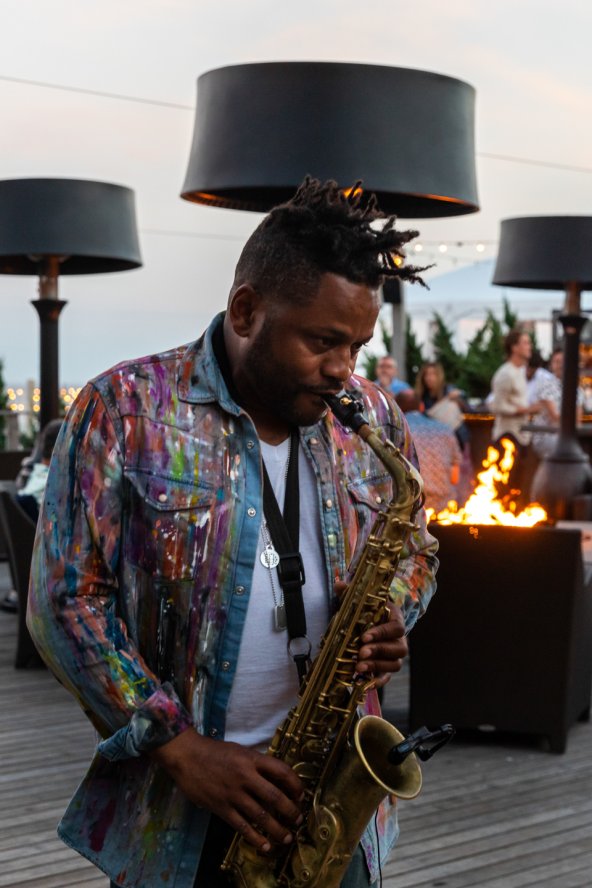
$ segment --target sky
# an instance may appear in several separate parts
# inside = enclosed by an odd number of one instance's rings
[[[60,297],[68,301],[60,320],[60,375],[62,383],[78,385],[117,362],[193,340],[225,304],[241,246],[262,217],[257,214],[199,206],[179,199],[191,146],[197,77],[210,69],[239,63],[269,61],[342,61],[422,69],[468,81],[476,90],[476,156],[480,212],[461,217],[401,221],[419,230],[424,255],[438,264],[428,275],[434,306],[438,309],[438,277],[480,260],[492,262],[502,219],[527,215],[589,215],[592,211],[592,69],[588,45],[592,28],[592,5],[580,0],[552,3],[547,0],[416,0],[412,4],[391,0],[301,0],[296,5],[267,0],[75,0],[0,0],[3,26],[0,32],[0,175],[2,179],[40,177],[81,178],[120,184],[134,189],[143,268],[121,273],[60,278]],[[6,382],[16,384],[38,376],[38,320],[30,300],[36,298],[36,277],[0,276],[0,351]],[[470,304],[477,294],[458,292],[459,305]],[[412,320],[414,313],[413,287],[405,297]]]

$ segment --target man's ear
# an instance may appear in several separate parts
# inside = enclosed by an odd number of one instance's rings
[[[230,298],[227,313],[230,323],[235,334],[242,338],[248,337],[256,326],[262,304],[262,297],[248,284],[241,284]]]

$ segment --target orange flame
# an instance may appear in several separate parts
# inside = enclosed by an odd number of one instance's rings
[[[501,457],[499,450],[492,446],[488,448],[487,457],[483,462],[483,469],[477,476],[478,484],[466,503],[460,509],[455,501],[450,501],[447,508],[436,514],[433,509],[426,509],[428,521],[432,520],[444,525],[455,524],[466,524],[497,525],[529,527],[547,519],[547,513],[539,503],[532,503],[516,514],[517,506],[515,496],[521,492],[514,490],[500,499],[499,486],[508,484],[511,470],[514,465],[516,446],[510,439],[502,438],[500,442],[504,451]]]

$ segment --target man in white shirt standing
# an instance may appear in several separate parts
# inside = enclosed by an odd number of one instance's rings
[[[518,446],[509,486],[522,492],[517,501],[523,506],[528,502],[530,482],[526,459],[532,433],[522,430],[522,426],[539,410],[539,404],[529,404],[526,369],[532,353],[532,343],[529,335],[516,327],[508,333],[504,340],[504,350],[508,360],[498,368],[492,379],[492,410],[495,416],[492,432],[492,441],[497,442],[504,436],[510,437]]]
[[[498,369],[492,379],[492,410],[495,416],[492,432],[492,440],[497,441],[504,435],[510,435],[519,444],[525,446],[530,442],[530,434],[521,430],[531,414],[538,412],[538,404],[528,404],[526,368],[532,353],[532,343],[529,335],[516,327],[508,333],[504,340],[504,349],[507,359]]]

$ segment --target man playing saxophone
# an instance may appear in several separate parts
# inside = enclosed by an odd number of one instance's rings
[[[324,399],[347,387],[363,401],[371,426],[413,461],[415,453],[405,420],[390,396],[353,373],[359,351],[372,337],[380,305],[379,289],[385,274],[416,280],[415,270],[392,261],[414,233],[397,231],[391,219],[381,227],[371,224],[382,217],[373,200],[356,188],[348,196],[334,183],[305,179],[292,201],[274,209],[250,236],[239,259],[226,309],[193,344],[118,365],[87,384],[70,410],[52,459],[33,561],[28,622],[36,644],[58,679],[73,693],[101,736],[96,754],[58,829],[62,839],[105,871],[119,888],[213,888],[229,884],[219,867],[235,832],[265,855],[277,844],[290,845],[302,820],[303,782],[285,762],[264,753],[276,728],[295,701],[309,644],[315,654],[350,567],[362,550],[377,514],[392,498],[392,479],[369,448],[335,419]],[[357,671],[385,684],[407,654],[406,636],[435,591],[436,549],[421,509],[402,553],[386,618],[362,636]],[[369,825],[342,881],[343,888],[367,888],[377,882],[381,863],[398,833],[394,811],[385,804]],[[297,565],[299,599],[282,571],[286,558]],[[295,543],[288,558],[279,541],[278,521]],[[293,644],[294,613],[304,620]],[[376,711],[376,695],[370,692],[364,707]]]

